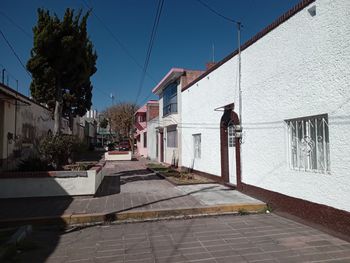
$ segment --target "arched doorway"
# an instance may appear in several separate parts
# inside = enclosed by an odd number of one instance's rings
[[[237,186],[239,188],[241,183],[240,164],[240,139],[235,135],[237,130],[237,126],[240,125],[238,115],[234,111],[234,103],[222,107],[224,108],[224,112],[220,122],[220,138],[221,160],[221,174],[223,181]]]

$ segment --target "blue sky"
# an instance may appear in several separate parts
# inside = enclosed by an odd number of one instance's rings
[[[189,69],[205,69],[205,63],[210,61],[212,57],[212,46],[215,46],[215,61],[220,60],[237,48],[236,30],[234,25],[212,13],[195,0],[165,0],[156,38],[149,66],[148,73],[152,78],[146,76],[138,103],[144,103],[148,99],[156,98],[151,95],[152,89],[172,67],[181,67]],[[94,88],[93,93],[93,107],[100,111],[111,105],[110,92],[116,97],[115,102],[124,101],[135,101],[142,72],[140,68],[117,44],[111,35],[105,29],[93,15],[89,18],[88,27],[89,34],[98,54],[97,66],[98,70],[92,78]],[[115,35],[126,47],[140,65],[144,64],[147,49],[158,0],[99,0],[85,0]],[[33,0],[29,1],[11,0],[2,0],[0,12],[0,27],[25,65],[29,57],[32,44],[32,27],[36,24],[37,8],[42,7],[56,13],[61,17],[67,7],[87,10],[82,0]],[[247,40],[299,2],[299,0],[201,0],[224,15],[233,19],[242,21],[243,26],[242,35],[242,43]],[[4,67],[11,73],[9,85],[15,89],[15,79],[19,80],[19,91],[25,95],[29,94],[30,79],[0,35],[0,68]],[[1,12],[5,13],[12,21],[24,29],[29,35],[23,32],[7,19]]]

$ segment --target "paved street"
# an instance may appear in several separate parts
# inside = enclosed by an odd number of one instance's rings
[[[252,198],[241,193],[218,184],[206,184],[186,186],[175,186],[167,181],[146,169],[146,161],[142,159],[139,161],[129,161],[107,162],[102,172],[106,175],[95,197],[54,197],[40,198],[4,199],[0,200],[0,220],[46,217],[57,217],[63,215],[67,216],[76,215],[91,215],[101,213],[124,213],[138,211],[155,211],[167,209],[176,209],[201,208],[210,206],[230,204],[234,205],[245,204],[253,204],[264,205],[261,201]]]
[[[84,229],[67,232],[50,229],[36,229],[30,239],[38,248],[19,253],[19,262],[65,262],[86,263],[90,262],[103,263],[111,262],[124,263],[150,262],[155,263],[188,262],[208,263],[257,262],[263,263],[278,262],[350,262],[350,244],[346,242],[309,227],[273,214],[257,214],[259,215],[236,216],[224,216],[190,219],[101,226],[88,227]]]

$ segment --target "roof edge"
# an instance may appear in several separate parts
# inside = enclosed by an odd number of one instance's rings
[[[262,38],[274,29],[285,22],[296,14],[302,10],[307,6],[316,1],[317,0],[302,0],[297,4],[274,21],[252,37],[241,46],[241,52]],[[231,53],[202,74],[197,78],[182,88],[182,92],[188,89],[196,83],[221,66],[222,65],[238,54],[238,49],[237,49]]]
[[[156,94],[164,82],[175,73],[181,73],[185,72],[185,69],[183,68],[171,68],[170,70],[163,78],[155,87],[155,88],[152,89],[152,93]]]

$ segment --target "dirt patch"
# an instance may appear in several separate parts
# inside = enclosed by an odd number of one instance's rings
[[[167,167],[163,165],[151,163],[147,165],[149,169],[163,177],[171,183],[175,185],[184,185],[199,184],[214,183],[216,182],[212,180],[201,176],[194,173],[186,172],[181,172],[170,167]]]

